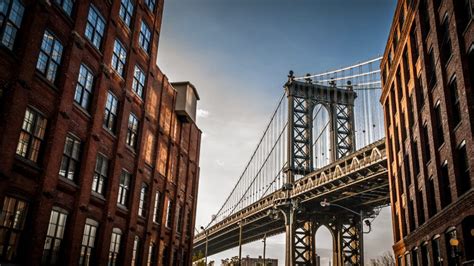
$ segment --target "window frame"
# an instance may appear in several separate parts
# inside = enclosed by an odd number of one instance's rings
[[[51,211],[46,237],[43,249],[42,264],[46,265],[57,265],[58,260],[60,257],[63,246],[64,234],[66,228],[68,212],[60,207],[54,206]],[[50,247],[50,253],[46,256],[46,249],[48,238],[51,242]],[[53,235],[49,235],[53,229]],[[54,251],[54,247],[58,247],[56,251]],[[57,241],[60,244],[56,245]],[[53,214],[56,213],[56,215]],[[54,227],[51,226],[54,225]],[[53,253],[56,252],[56,254]]]
[[[147,54],[151,53],[150,52],[152,35],[152,32],[150,28],[146,22],[142,19],[140,26],[140,29],[138,41],[140,48]]]
[[[136,149],[138,145],[139,133],[139,128],[140,122],[137,117],[134,113],[130,112],[127,127],[126,142],[127,146],[133,149],[134,150]]]
[[[112,231],[110,243],[109,253],[108,260],[108,264],[109,266],[113,266],[117,265],[120,257],[121,246],[122,232],[119,228],[115,227],[114,227]]]
[[[132,177],[131,173],[124,169],[122,169],[122,171],[119,182],[119,188],[117,200],[117,204],[121,206],[126,207],[128,206],[130,187],[130,185]]]
[[[45,29],[39,51],[38,59],[36,65],[36,70],[47,80],[53,84],[55,84],[57,80],[58,75],[57,74],[60,68],[62,59],[62,54],[64,50],[64,47],[61,41],[49,28]],[[49,48],[47,42],[48,38],[53,39]],[[45,62],[42,60],[45,59]],[[57,56],[54,55],[57,54]]]
[[[157,224],[160,224],[161,213],[159,205],[161,202],[161,195],[160,191],[157,190],[155,193],[154,205],[153,214],[153,222]]]
[[[108,177],[109,171],[109,167],[110,159],[106,156],[100,153],[98,153],[96,157],[96,162],[94,170],[93,178],[92,183],[92,191],[103,196],[105,195],[105,191],[107,184]],[[97,168],[100,167],[100,169]]]
[[[60,8],[62,12],[64,12],[68,17],[72,17],[72,12],[74,8],[75,1],[73,0],[53,0],[54,4]],[[66,9],[65,6],[66,2],[70,2],[70,7],[69,5],[67,6],[71,8],[70,9]]]
[[[16,41],[17,34],[21,27],[22,21],[24,16],[25,8],[24,3],[20,0],[10,0],[6,9],[6,13],[0,13],[0,18],[3,17],[2,22],[0,25],[0,39],[1,37],[0,44],[1,46],[5,47],[11,51],[14,49]],[[18,12],[15,12],[19,18],[18,19],[12,18],[12,14],[13,8],[15,3],[18,4],[21,11],[19,15]],[[7,28],[11,30],[7,38],[6,32],[7,34]]]
[[[109,90],[107,93],[107,97],[104,110],[104,117],[103,126],[110,132],[115,134],[116,128],[117,127],[118,109],[119,102],[117,96]]]
[[[65,142],[63,150],[62,160],[61,160],[59,176],[74,182],[79,174],[81,161],[81,149],[82,143],[80,139],[72,134],[68,132]],[[69,138],[72,142],[72,146],[69,153],[67,147]],[[70,177],[70,168],[73,164],[73,173]],[[61,174],[63,170],[67,171],[65,175]],[[65,169],[62,168],[65,163]]]
[[[47,128],[48,122],[47,118],[41,113],[34,108],[30,106],[28,106],[25,111],[16,151],[16,155],[17,155],[27,160],[32,162],[37,163],[43,148],[46,135]],[[31,121],[26,121],[27,113],[31,113]],[[26,144],[23,140],[22,142],[23,137],[21,136],[27,136]],[[37,149],[33,148],[37,146]]]
[[[90,262],[90,261],[94,254],[96,246],[97,234],[99,227],[99,223],[95,220],[88,218],[87,218],[85,223],[84,225],[83,236],[80,249],[79,260],[78,265],[84,266],[92,264]],[[88,229],[89,227],[89,229],[86,236],[86,229]],[[91,241],[92,238],[92,243]],[[86,243],[85,245],[83,244]]]
[[[119,15],[120,18],[123,23],[129,28],[131,27],[131,24],[133,20],[134,10],[135,12],[135,6],[132,0],[121,0],[120,4]],[[126,1],[126,3],[123,2]]]
[[[156,8],[156,1],[154,0],[145,0],[144,2],[147,7],[149,11],[154,12],[155,12]]]
[[[5,239],[1,239],[2,243],[9,243],[6,245],[0,251],[0,259],[11,262],[15,260],[18,255],[17,253],[21,244],[21,235],[23,232],[26,220],[28,213],[28,202],[24,200],[10,195],[6,195],[3,200],[0,218],[0,232],[5,231],[7,232],[4,234],[0,234],[0,235],[4,235]],[[12,244],[12,237],[15,242]],[[21,209],[19,212],[19,207]],[[10,222],[13,221],[13,224]],[[11,247],[11,250],[8,249]]]
[[[132,90],[136,95],[140,97],[140,99],[143,99],[143,94],[145,89],[146,81],[146,75],[144,70],[140,67],[141,66],[135,65],[133,79],[132,86]]]
[[[140,265],[141,263],[140,257],[141,259],[140,252],[141,248],[140,237],[136,235],[134,239],[132,252],[131,265],[132,266]]]
[[[139,217],[145,218],[147,214],[147,210],[146,212],[147,206],[147,202],[149,186],[145,183],[143,181],[140,190],[139,200],[138,213]]]
[[[114,42],[111,64],[112,69],[121,77],[123,78],[124,76],[124,71],[126,66],[127,60],[127,50],[125,46],[120,40],[116,38]]]
[[[83,62],[80,66],[78,76],[76,83],[74,98],[74,102],[78,105],[83,109],[87,111],[90,109],[93,96],[93,90],[95,83],[95,77],[93,71],[86,65]]]
[[[100,51],[102,47],[102,42],[104,35],[106,27],[106,22],[99,9],[97,8],[91,3],[89,9],[86,21],[86,25],[84,31],[84,35],[89,42],[97,49]],[[94,19],[91,15],[91,11],[95,17],[95,21],[89,21]],[[90,32],[90,34],[87,33]]]

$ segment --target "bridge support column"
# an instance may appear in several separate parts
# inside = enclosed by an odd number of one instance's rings
[[[302,221],[296,223],[294,238],[295,243],[292,252],[294,252],[294,265],[315,265],[316,261],[315,246],[315,229],[313,221]]]
[[[281,202],[275,204],[274,208],[281,212],[283,215],[285,223],[286,238],[285,245],[285,265],[290,266],[294,266],[294,252],[293,252],[295,241],[294,242],[295,228],[295,216],[297,205],[292,201],[288,199]]]
[[[334,265],[363,265],[363,257],[361,256],[363,253],[363,226],[359,217],[350,217],[344,222],[342,222],[336,225],[335,230],[336,240],[334,244],[334,254],[333,258],[334,262]]]

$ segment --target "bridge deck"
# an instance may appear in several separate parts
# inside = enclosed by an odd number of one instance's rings
[[[385,139],[381,139],[323,168],[317,170],[296,181],[291,191],[285,192],[280,189],[255,203],[226,218],[208,229],[208,255],[212,255],[239,245],[239,233],[240,229],[239,222],[242,222],[242,244],[247,243],[284,232],[285,228],[283,219],[275,219],[268,213],[273,209],[274,203],[289,198],[298,200],[302,205],[301,217],[335,216],[350,215],[347,211],[336,207],[326,208],[321,207],[319,203],[325,199],[357,211],[370,211],[375,208],[389,204],[389,188],[386,153],[385,148]],[[206,240],[205,233],[199,233],[194,240],[194,252],[204,252]]]

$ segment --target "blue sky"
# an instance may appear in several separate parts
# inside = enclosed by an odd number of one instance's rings
[[[196,225],[198,227],[207,223],[230,192],[244,166],[248,160],[283,90],[282,86],[290,69],[301,75],[342,67],[379,56],[384,50],[396,4],[396,0],[166,0],[158,58],[158,64],[171,81],[189,80],[196,86],[200,95],[198,124],[203,132],[201,152],[201,178]],[[376,227],[366,243],[369,247],[369,256],[376,256],[391,248],[391,228],[389,210],[384,210],[382,215],[376,220]],[[282,240],[277,237],[269,241],[269,256],[281,257]],[[261,243],[245,246],[243,254],[258,255]],[[234,250],[214,257],[218,259],[234,255]],[[322,248],[331,246],[322,243]]]

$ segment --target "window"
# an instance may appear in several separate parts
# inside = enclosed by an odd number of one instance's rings
[[[426,40],[428,34],[430,30],[430,24],[428,11],[427,0],[421,0],[419,6],[419,16],[421,20],[421,26],[422,36],[422,40]]]
[[[43,253],[42,262],[43,265],[57,265],[59,256],[61,251],[62,243],[67,217],[67,212],[61,208],[53,207],[50,217]]]
[[[56,81],[56,75],[61,61],[63,46],[59,40],[47,29],[44,33],[36,68],[42,74],[46,77],[46,79],[53,83]]]
[[[151,131],[147,129],[147,133],[145,141],[144,153],[144,157],[145,161],[147,164],[152,165],[153,163],[154,148],[155,144],[155,139]]]
[[[452,54],[452,49],[451,42],[449,34],[449,18],[447,14],[446,15],[442,24],[440,28],[441,32],[440,34],[441,42],[440,53],[444,64],[446,64]]]
[[[441,167],[441,171],[439,181],[439,185],[441,197],[441,207],[443,208],[450,204],[451,202],[451,183],[449,179],[448,164],[446,160],[442,165]]]
[[[65,142],[62,159],[60,167],[59,175],[70,180],[74,181],[77,175],[77,172],[79,168],[80,164],[79,162],[80,158],[81,143],[79,139],[76,138],[71,135],[68,135]]]
[[[421,190],[417,190],[416,193],[416,200],[417,210],[418,226],[421,226],[425,221],[424,207],[423,198],[423,191]]]
[[[71,16],[72,11],[74,3],[73,0],[54,0],[55,3],[69,16]]]
[[[127,206],[128,204],[128,197],[130,188],[130,184],[131,174],[124,170],[123,169],[121,175],[120,179],[118,196],[117,203],[123,206]]]
[[[416,247],[412,250],[411,254],[412,254],[411,258],[412,256],[412,265],[414,266],[418,266],[418,248]]]
[[[405,266],[411,266],[412,259],[411,258],[411,254],[409,253],[405,253]],[[400,265],[402,265],[401,263]]]
[[[81,249],[80,253],[79,264],[80,266],[84,266],[93,265],[91,261],[91,257],[95,247],[95,242],[97,231],[98,225],[99,225],[97,221],[90,219],[86,219],[86,221],[83,234],[83,238],[81,244]]]
[[[155,266],[157,262],[157,258],[156,254],[157,252],[155,243],[151,242],[149,248],[147,263],[146,265],[149,266]]]
[[[107,181],[108,165],[109,161],[106,157],[100,154],[98,154],[96,160],[96,164],[93,178],[92,187],[92,191],[93,191],[100,194],[104,194],[104,190],[106,179]]]
[[[148,186],[144,183],[143,182],[141,188],[140,193],[139,204],[138,215],[142,217],[145,217],[146,215],[147,205],[146,203],[148,190]]]
[[[145,0],[145,2],[144,0],[145,4],[151,12],[154,12],[155,10],[155,4],[156,6],[155,0]]]
[[[114,132],[115,132],[117,116],[117,111],[118,101],[114,94],[113,94],[109,91],[107,96],[107,100],[105,108],[104,121],[104,127],[113,133]]]
[[[425,165],[429,163],[431,159],[430,148],[429,139],[428,126],[425,124],[423,127],[423,151],[425,159]]]
[[[134,76],[132,85],[132,89],[141,99],[142,97],[145,84],[145,75],[142,69],[136,65],[135,68],[134,72]]]
[[[102,16],[97,8],[95,8],[91,3],[89,10],[85,31],[85,35],[88,40],[93,44],[93,46],[100,50],[101,46],[101,44],[105,29],[105,20]]]
[[[415,117],[414,118],[415,108],[415,104],[413,95],[412,93],[409,97],[408,102],[407,101],[408,108],[407,113],[408,111],[409,129],[407,130],[411,130],[413,128]]]
[[[122,77],[123,77],[123,73],[125,62],[126,64],[127,53],[125,48],[122,43],[118,40],[115,40],[112,58],[112,68]]]
[[[466,150],[466,142],[462,141],[461,145],[456,149],[456,153],[455,156],[458,170],[458,174],[456,175],[457,179],[457,184],[458,196],[462,195],[463,194],[470,189],[472,184],[470,182],[470,174],[469,172],[470,168],[469,163],[469,159]]]
[[[430,177],[427,181],[427,187],[428,205],[428,213],[430,218],[434,216],[435,215],[437,211],[436,206],[436,198],[435,193],[434,182],[433,177]]]
[[[471,20],[473,19],[474,15],[474,3],[470,0],[458,0],[453,2],[455,6],[456,13],[456,17],[458,17],[458,23],[461,34],[462,33],[467,30],[466,29],[466,28]]]
[[[429,51],[426,69],[427,70],[426,77],[427,75],[429,89],[433,89],[433,88],[437,81],[436,74],[435,65],[435,61],[433,49],[432,49]]]
[[[456,77],[454,77],[451,81],[448,86],[449,88],[449,99],[451,107],[452,116],[451,117],[454,127],[455,127],[460,123],[461,119],[461,111],[459,99],[459,96],[457,88]]]
[[[133,246],[132,255],[131,266],[141,265],[140,264],[140,257],[141,257],[139,253],[140,253],[140,238],[137,236],[135,236]]]
[[[128,126],[126,140],[126,144],[132,148],[135,149],[137,145],[138,133],[138,129],[139,123],[137,117],[132,113],[130,113],[128,122]]]
[[[412,143],[412,158],[414,158],[413,161],[413,165],[415,176],[416,178],[420,172],[420,168],[419,159],[420,161],[418,154],[418,144],[416,140],[415,139]]]
[[[13,197],[5,196],[3,203],[2,212],[0,216],[0,240],[2,244],[0,247],[0,260],[9,262],[13,261],[17,258],[20,244],[19,241],[21,239],[21,235],[24,228],[25,219],[27,214],[27,207],[28,207],[26,202]]]
[[[130,27],[131,21],[133,14],[134,7],[132,1],[133,0],[121,0],[119,15],[122,20],[126,25],[128,27]]]
[[[161,214],[159,210],[160,200],[161,202],[160,198],[161,196],[159,191],[156,191],[155,196],[154,207],[153,218],[153,222],[158,223],[160,223]]]
[[[1,44],[12,50],[15,42],[16,35],[21,25],[22,19],[24,12],[24,6],[20,0],[3,0],[0,4],[0,32]]]
[[[169,199],[168,198],[167,211],[166,218],[166,222],[165,224],[167,228],[171,228],[172,222],[172,212],[173,204],[171,200]]]
[[[415,62],[416,62],[418,58],[418,44],[416,34],[416,29],[414,25],[410,33],[410,34],[411,52],[414,60],[412,61]]]
[[[120,246],[122,231],[118,228],[113,228],[113,231],[111,236],[111,240],[109,252],[108,264],[109,266],[113,266],[117,265],[118,258],[119,256]]]
[[[34,110],[30,108],[27,108],[25,114],[20,135],[19,140],[17,147],[16,154],[29,160],[37,163],[38,158],[44,138],[47,122],[47,121],[44,117]]]
[[[183,212],[183,208],[179,205],[177,205],[177,209],[178,209],[176,213],[177,213],[178,217],[177,218],[176,231],[177,233],[181,233],[182,231]]]
[[[430,265],[430,262],[428,248],[428,243],[425,242],[421,247],[421,265]]]
[[[411,184],[411,175],[410,164],[409,155],[407,154],[405,154],[403,162],[404,163],[405,183],[408,190],[409,188],[409,187]]]
[[[142,21],[140,30],[139,39],[139,44],[142,49],[147,53],[149,53],[150,48],[151,34],[150,28],[148,26],[144,21]]]
[[[421,77],[418,77],[417,80],[419,93],[417,97],[418,101],[418,110],[419,110],[424,106],[425,98],[426,100],[426,95],[423,84]]]
[[[74,101],[79,105],[86,110],[89,110],[91,100],[94,78],[92,71],[87,67],[83,64],[81,64],[80,68],[75,92]]]
[[[434,108],[435,118],[434,116],[434,121],[436,133],[436,139],[438,149],[444,142],[443,125],[442,113],[440,103],[438,100]]]
[[[442,265],[442,260],[440,246],[439,237],[441,236],[437,235],[433,238],[432,242],[433,258],[434,265]]]

